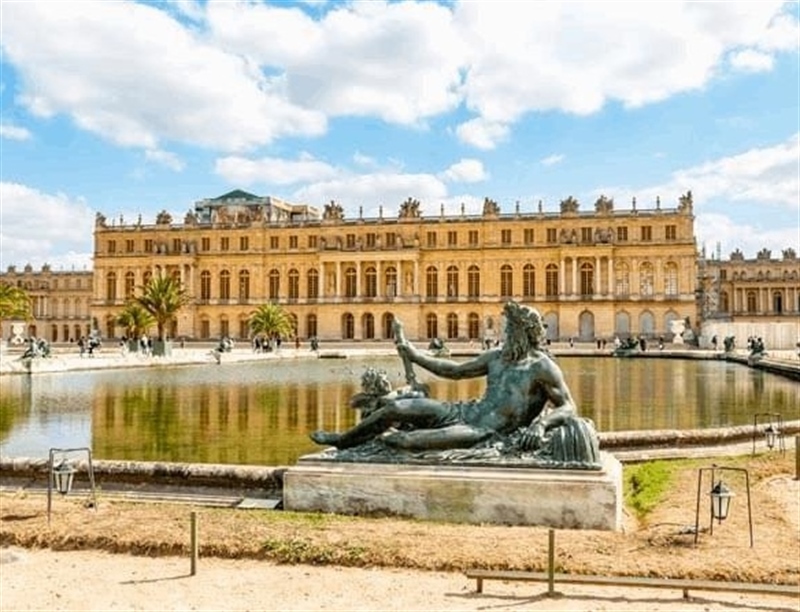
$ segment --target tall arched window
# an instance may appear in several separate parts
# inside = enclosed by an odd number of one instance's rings
[[[467,273],[468,291],[468,298],[480,298],[480,286],[481,282],[480,277],[480,271],[479,267],[475,265],[471,265],[468,269]]]
[[[393,324],[394,322],[394,314],[386,312],[382,316],[382,335],[383,339],[392,339],[394,336]]]
[[[250,296],[250,275],[248,270],[241,270],[239,273],[239,285],[238,290],[239,296],[239,300],[244,301],[249,300]],[[246,335],[241,337],[247,337]]]
[[[457,339],[459,335],[459,331],[458,316],[456,313],[449,313],[447,316],[447,339]]]
[[[426,298],[436,298],[438,295],[438,271],[436,267],[431,266],[426,269]]]
[[[288,273],[288,298],[291,300],[297,300],[299,297],[299,285],[300,275],[297,269],[291,268]]]
[[[365,297],[374,298],[377,296],[377,272],[375,267],[369,265],[365,272]]]
[[[630,271],[628,265],[623,262],[619,262],[615,267],[615,294],[618,296],[628,296],[630,293]]]
[[[349,267],[345,269],[344,276],[345,285],[344,292],[344,296],[350,298],[356,297],[357,293],[357,276],[355,267]]]
[[[559,270],[557,264],[551,263],[546,266],[545,273],[546,296],[551,298],[559,295]]]
[[[526,264],[523,268],[523,297],[530,298],[535,297],[535,267],[531,264]]]
[[[397,284],[397,271],[395,267],[390,267],[385,270],[384,275],[385,296],[390,299],[396,297],[398,289]]]
[[[209,300],[211,297],[211,273],[207,270],[203,270],[200,275],[200,300]]]
[[[755,314],[757,311],[757,295],[755,291],[748,291],[746,295],[746,306],[748,314]]]
[[[226,300],[230,299],[230,271],[224,269],[220,274],[219,284],[220,284],[219,296],[221,300]]]
[[[447,296],[450,298],[456,298],[459,294],[459,271],[457,266],[452,265],[447,267],[446,273],[447,291]]]
[[[309,314],[306,318],[306,333],[308,338],[314,337],[318,335],[317,328],[317,316],[314,314]]]
[[[580,292],[582,296],[592,296],[594,293],[594,266],[588,262],[582,262],[580,266]]]
[[[269,281],[268,292],[268,296],[270,300],[277,301],[280,295],[280,272],[276,269],[271,269],[268,276]]]
[[[117,276],[115,272],[107,272],[106,279],[106,299],[110,301],[116,300],[117,292],[116,284],[117,280]]]
[[[438,336],[438,321],[437,317],[435,313],[429,313],[426,317],[426,331],[428,339],[437,338]]]
[[[362,318],[362,337],[365,339],[374,339],[375,335],[374,316],[370,313],[365,313]]]
[[[314,299],[318,298],[319,294],[319,273],[316,269],[312,269],[308,271],[307,278],[307,297],[310,299]]]
[[[513,296],[513,269],[511,265],[507,264],[500,267],[500,295],[504,298],[509,298]]]
[[[664,292],[666,296],[678,296],[678,265],[674,262],[667,262],[664,268]]]
[[[346,313],[342,315],[342,337],[345,339],[354,339],[354,316],[350,313]]]
[[[730,308],[729,300],[729,296],[727,292],[721,291],[719,297],[719,312],[724,313],[728,313]]]
[[[640,277],[640,295],[645,296],[652,296],[654,292],[654,276],[653,265],[647,261],[641,264],[639,271]]]
[[[143,273],[143,285],[147,285],[151,282],[152,278],[152,273],[149,269]]]
[[[133,298],[135,291],[135,276],[134,272],[130,271],[125,274],[125,280],[124,295],[126,299]]]
[[[470,340],[474,340],[480,338],[480,319],[478,313],[469,313],[467,317],[468,336]]]

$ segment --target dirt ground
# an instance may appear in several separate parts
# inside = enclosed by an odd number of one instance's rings
[[[698,593],[692,602],[681,600],[681,592],[563,586],[568,596],[557,600],[544,597],[546,584],[487,582],[484,595],[474,594],[475,584],[463,575],[465,569],[481,568],[546,571],[548,532],[546,528],[434,523],[383,517],[353,517],[189,506],[185,504],[133,503],[100,498],[97,509],[87,509],[81,497],[55,498],[49,527],[44,496],[27,492],[6,491],[0,494],[0,586],[0,610],[75,609],[364,609],[408,610],[514,608],[551,610],[700,610],[755,609],[800,610],[800,599],[720,593]],[[701,494],[700,533],[695,546],[698,467],[711,466],[712,460],[682,460],[665,496],[642,521],[627,509],[623,532],[558,530],[555,536],[557,573],[683,578],[797,585],[800,581],[800,481],[794,479],[794,453],[721,458],[721,465],[747,468],[750,476],[754,546],[750,547],[746,487],[738,472],[725,479],[736,492],[729,518],[709,532],[707,481]],[[197,576],[188,576],[191,511],[197,512],[200,553]]]

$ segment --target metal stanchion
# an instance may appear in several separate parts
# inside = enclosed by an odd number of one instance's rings
[[[190,523],[191,525],[191,573],[192,576],[196,575],[197,571],[197,564],[199,555],[198,552],[198,533],[197,512],[192,510]]]

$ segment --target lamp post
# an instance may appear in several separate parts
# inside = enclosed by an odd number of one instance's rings
[[[744,474],[746,488],[750,542],[751,549],[754,544],[752,514],[752,507],[750,493],[749,473],[745,468],[727,467],[712,465],[711,467],[698,469],[698,479],[695,527],[694,531],[695,537],[694,543],[697,544],[700,530],[700,504],[703,476],[705,472],[710,471],[712,487],[709,492],[710,500],[710,521],[709,534],[713,535],[714,518],[720,524],[728,517],[734,492],[723,482],[721,476],[717,479],[717,472],[740,472]]]
[[[753,430],[753,439],[752,454],[756,453],[756,440],[762,434],[769,451],[776,447],[783,453],[787,451],[783,431],[783,420],[780,413],[754,413]],[[760,426],[765,422],[768,424],[762,430]]]
[[[71,463],[67,461],[67,456],[72,453],[81,452],[86,452],[88,459],[87,464],[92,498],[91,507],[96,509],[97,505],[95,490],[95,483],[91,450],[87,448],[74,448],[68,449],[50,448],[49,455],[48,486],[47,504],[48,524],[50,523],[52,502],[52,492],[54,487],[61,496],[66,496],[71,492],[77,468]],[[59,464],[55,464],[55,454],[61,454],[61,460]]]

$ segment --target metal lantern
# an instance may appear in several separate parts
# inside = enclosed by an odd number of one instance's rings
[[[779,430],[770,423],[764,431],[767,445],[770,450],[774,448],[777,438],[779,434]]]
[[[58,466],[53,468],[52,473],[53,483],[57,491],[62,495],[67,495],[71,490],[76,469],[64,460]]]
[[[721,480],[712,488],[710,493],[711,501],[712,517],[718,520],[720,523],[727,518],[729,512],[731,500],[734,494]]]

